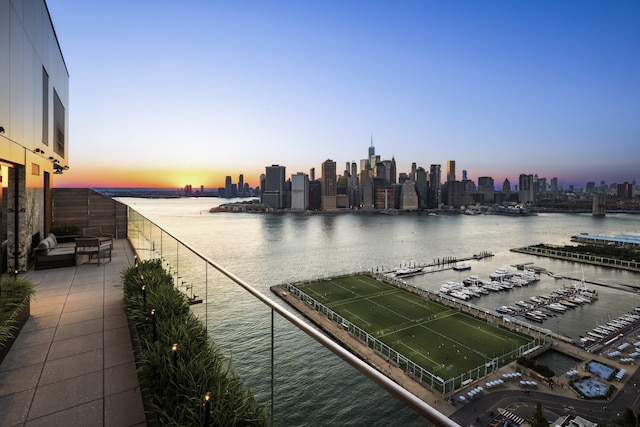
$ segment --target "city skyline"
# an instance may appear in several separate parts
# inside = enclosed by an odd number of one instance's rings
[[[117,1],[105,4],[67,0],[49,0],[48,6],[70,75],[69,136],[69,169],[55,179],[55,187],[222,187],[226,176],[243,174],[250,186],[256,186],[266,164],[283,164],[292,174],[317,169],[329,157],[339,165],[363,158],[363,148],[372,139],[384,159],[396,158],[398,172],[410,172],[412,162],[425,168],[452,160],[476,182],[481,175],[516,182],[521,172],[557,178],[562,185],[584,187],[586,182],[630,182],[636,178],[640,153],[640,86],[639,29],[640,5],[633,2],[581,2],[405,3],[323,2],[227,3],[191,2],[185,5],[141,1],[133,4]]]

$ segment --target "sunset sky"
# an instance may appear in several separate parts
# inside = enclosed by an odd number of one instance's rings
[[[68,187],[221,187],[227,174],[236,182],[240,173],[254,187],[268,164],[286,165],[288,175],[315,167],[318,177],[323,160],[335,160],[341,173],[345,163],[366,157],[371,138],[382,159],[396,158],[399,172],[409,172],[412,161],[426,168],[455,159],[459,178],[464,168],[472,179],[489,174],[499,186],[506,177],[515,185],[520,172],[559,178],[560,184],[583,186],[586,181],[625,182],[640,176],[640,1],[451,1],[297,0],[287,1],[47,0],[47,4],[70,75],[69,135],[70,169],[54,179],[56,187]]]

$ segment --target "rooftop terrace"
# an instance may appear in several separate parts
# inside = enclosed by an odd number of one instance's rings
[[[36,286],[36,295],[31,301],[31,315],[8,354],[0,366],[0,426],[82,426],[93,425],[116,426],[146,426],[143,403],[136,375],[132,344],[123,302],[123,291],[120,274],[123,269],[133,263],[133,252],[127,239],[116,239],[114,245],[112,261],[98,266],[94,263],[56,269],[31,271],[25,274]]]

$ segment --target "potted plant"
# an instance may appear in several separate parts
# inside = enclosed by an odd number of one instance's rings
[[[36,291],[32,282],[26,279],[17,277],[17,275],[13,277],[0,278],[0,364],[9,351],[19,332],[22,328],[30,315],[30,299]]]

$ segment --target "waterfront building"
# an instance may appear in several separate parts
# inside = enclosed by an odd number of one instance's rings
[[[621,199],[625,199],[628,200],[632,199],[633,193],[632,189],[633,189],[632,185],[628,182],[625,182],[621,184],[617,184],[617,197]]]
[[[448,181],[443,188],[443,197],[447,196],[446,197],[447,202],[445,203],[450,207],[455,208],[459,208],[464,205],[463,198],[463,183],[460,181]]]
[[[308,210],[320,210],[322,205],[322,197],[321,184],[319,180],[309,180],[309,191]]]
[[[248,192],[246,191],[245,190],[244,179],[243,174],[240,174],[239,177],[237,187],[237,192],[239,197],[244,197],[248,196]]]
[[[538,194],[543,194],[547,192],[547,179],[545,178],[538,178],[538,183],[537,188]]]
[[[231,176],[226,176],[225,181],[225,186],[224,197],[229,198],[235,197],[236,195],[234,194],[232,180]]]
[[[377,209],[395,209],[395,197],[394,186],[389,186],[379,185],[375,187],[375,202],[374,207]]]
[[[531,203],[535,203],[535,187],[534,182],[533,175],[529,174],[521,174],[519,177],[519,202],[525,204]]]
[[[367,162],[365,168],[361,170],[360,175],[360,193],[360,206],[364,209],[370,209],[374,207],[374,189],[373,182],[372,171]]]
[[[286,167],[283,166],[277,165],[267,166],[266,168],[264,189],[262,193],[261,202],[275,209],[283,209],[288,207],[287,199],[288,195],[285,180]]]
[[[416,170],[414,178],[416,186],[416,191],[418,199],[418,209],[427,209],[428,205],[429,184],[427,178],[427,173],[423,167],[416,168]]]
[[[347,194],[349,198],[349,206],[351,207],[360,205],[359,189],[358,180],[357,164],[354,160],[351,164],[351,169],[348,180],[347,189]]]
[[[417,210],[419,206],[418,205],[418,195],[417,195],[415,182],[408,180],[402,184],[400,196],[400,209],[407,210]]]
[[[302,172],[299,172],[291,176],[291,210],[301,210],[303,211],[307,209],[309,205],[309,179],[308,175]]]
[[[26,1],[0,1],[0,172],[1,182],[0,205],[2,209],[0,225],[0,241],[6,241],[2,251],[2,258],[7,260],[7,268],[12,271],[24,272],[29,268],[30,256],[37,243],[50,232],[52,218],[51,197],[55,174],[59,174],[69,167],[68,125],[69,121],[69,74],[46,3],[42,0]]]
[[[439,208],[442,202],[441,187],[441,165],[437,164],[431,164],[430,167],[429,181],[430,197],[430,207],[435,208]]]
[[[484,203],[494,203],[494,196],[495,190],[494,185],[494,181],[492,177],[485,176],[478,178],[478,193],[482,194],[483,199]],[[508,189],[509,186],[509,181],[505,179],[505,183]],[[503,184],[503,192],[505,186]],[[510,192],[510,188],[508,191]]]
[[[328,211],[329,210],[335,210],[337,207],[337,202],[336,198],[337,194],[337,181],[336,162],[328,158],[326,161],[322,163],[322,177],[321,181],[322,187],[322,210]]]
[[[551,180],[550,187],[552,198],[555,199],[558,197],[559,190],[558,183],[558,179],[557,177],[553,177]]]

